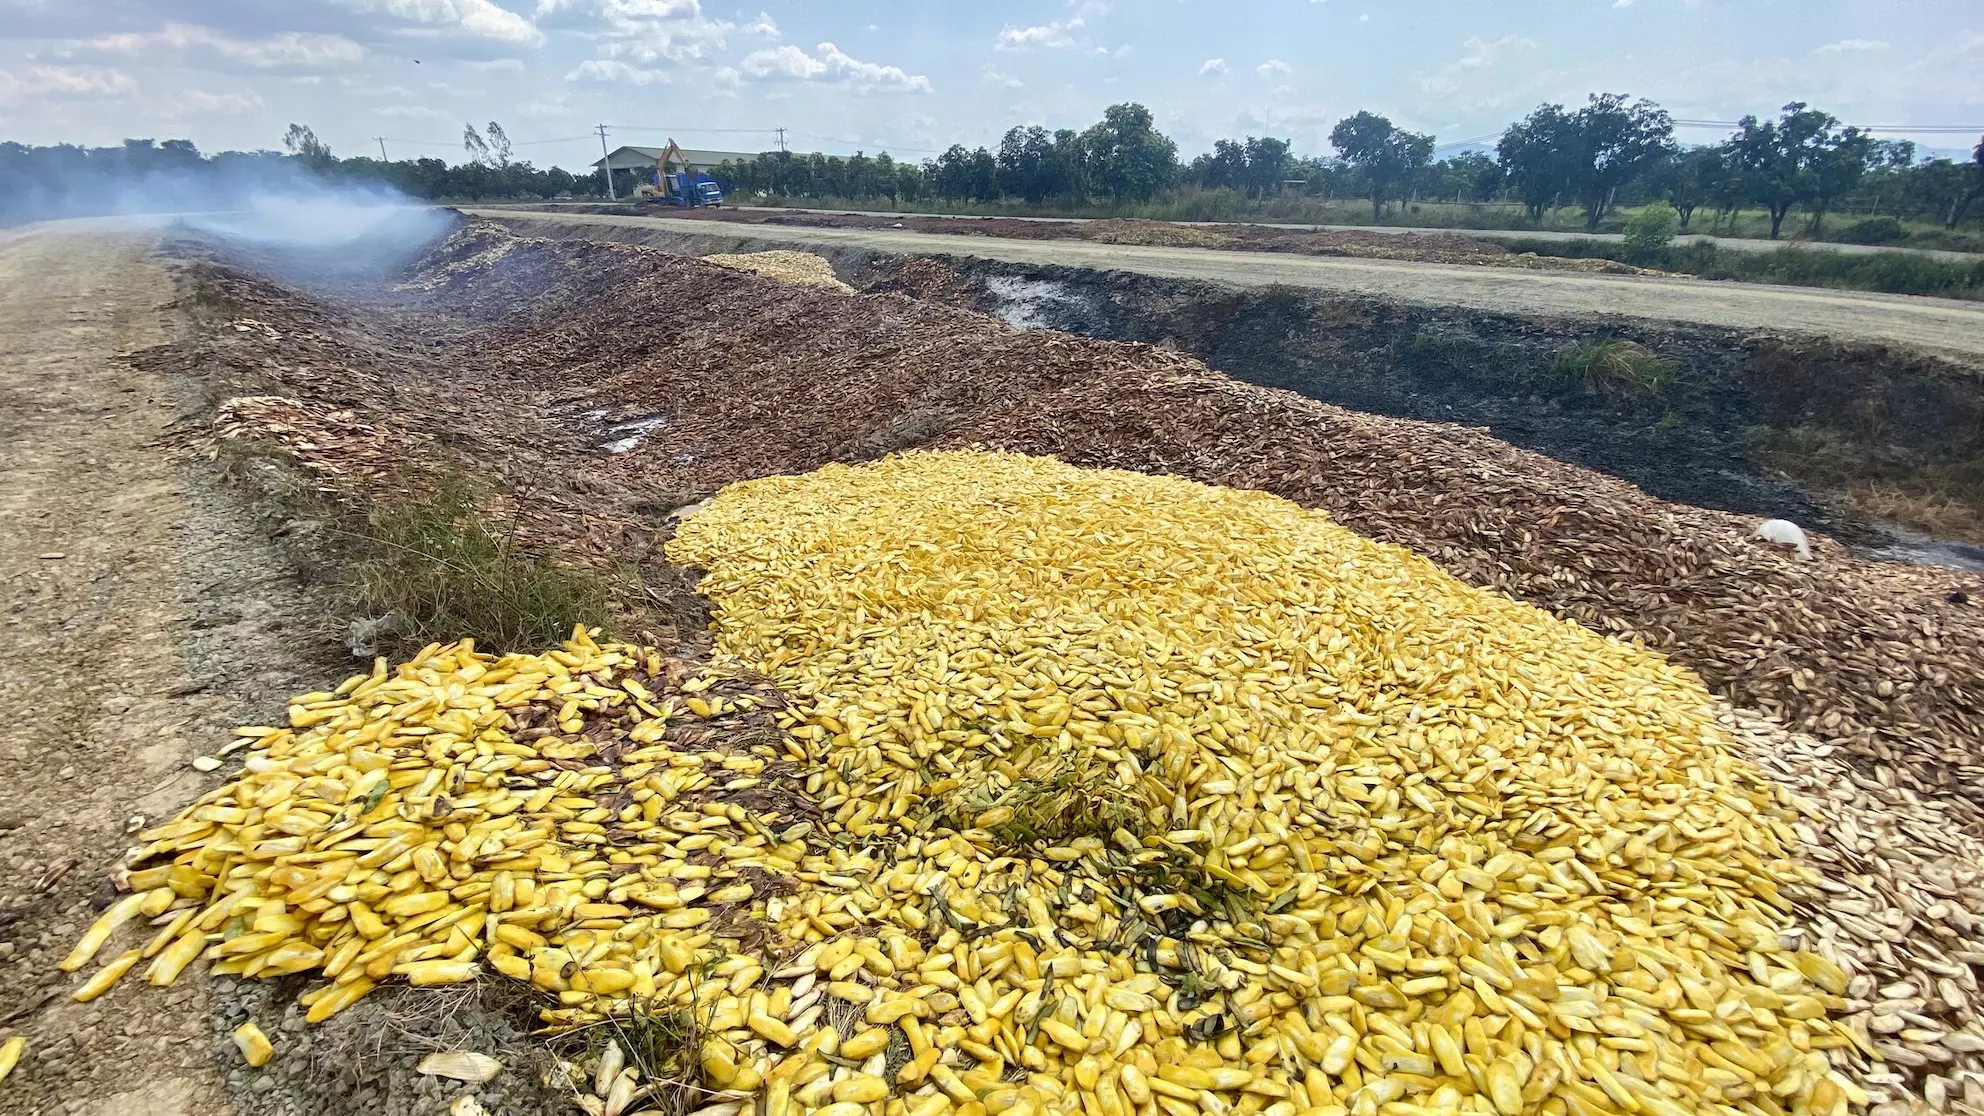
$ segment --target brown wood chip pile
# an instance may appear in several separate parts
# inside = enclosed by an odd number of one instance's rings
[[[609,465],[631,482],[706,491],[739,477],[804,470],[845,456],[847,447],[980,444],[1062,457],[1074,463],[1176,473],[1212,483],[1264,489],[1321,509],[1359,532],[1416,549],[1472,583],[1492,586],[1601,631],[1642,640],[1696,669],[1716,692],[1838,745],[1905,787],[1962,798],[1962,822],[1976,833],[1984,787],[1984,614],[1979,577],[1959,571],[1863,561],[1824,539],[1809,565],[1751,539],[1749,519],[1663,502],[1614,479],[1510,446],[1474,429],[1371,416],[1231,380],[1180,354],[1150,346],[1013,330],[987,317],[893,296],[868,297],[858,315],[842,300],[795,289],[775,299],[731,277],[635,284],[623,299],[559,297],[556,329],[511,317],[531,292],[530,279],[501,271],[455,284],[452,303],[511,326],[493,356],[520,379],[554,368],[573,397],[665,410],[681,419]],[[681,266],[668,255],[621,246],[542,244],[538,251],[589,255],[569,281],[627,286],[625,276]],[[621,331],[644,322],[653,358],[603,351],[591,338]],[[890,445],[892,429],[918,435]]]

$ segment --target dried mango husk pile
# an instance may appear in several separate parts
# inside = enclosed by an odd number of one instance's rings
[[[1791,812],[1773,787],[1728,753],[1697,679],[1661,658],[1456,581],[1425,561],[1274,497],[1010,454],[919,454],[734,485],[681,527],[670,556],[709,571],[701,587],[717,606],[717,662],[764,671],[796,703],[782,715],[818,769],[809,784],[842,843],[873,854],[769,903],[767,914],[790,938],[832,938],[792,969],[824,968],[826,1016],[757,1027],[820,991],[810,976],[769,992],[731,1055],[765,1075],[766,1111],[1058,1111],[1117,1116],[1331,1113],[1836,1113],[1866,1097],[1842,1072],[1856,1039],[1831,1023],[1845,979],[1830,961],[1779,948],[1789,906],[1778,886],[1811,876],[1789,858]]]

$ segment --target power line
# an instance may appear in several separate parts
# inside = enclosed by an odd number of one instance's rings
[[[1899,125],[1873,124],[1869,125],[1855,125],[1863,131],[1875,131],[1911,134],[1984,134],[1984,125]],[[1723,128],[1734,128],[1740,126],[1740,121],[1724,121],[1677,119],[1672,122],[1678,127]]]
[[[694,134],[772,134],[782,130],[777,128],[740,129],[726,128],[698,128],[690,127],[613,125],[614,128],[625,131]]]

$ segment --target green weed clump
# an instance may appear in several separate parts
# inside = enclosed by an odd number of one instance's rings
[[[1639,262],[1656,262],[1665,255],[1679,225],[1679,213],[1671,206],[1663,202],[1642,208],[1627,220],[1623,237],[1623,244],[1627,258]]]
[[[602,625],[607,619],[607,590],[598,578],[521,549],[512,531],[493,529],[470,488],[458,483],[422,497],[378,509],[354,533],[354,557],[344,570],[343,599],[350,614],[377,625],[379,652],[402,656],[431,642],[473,637],[481,650],[539,652],[564,640],[575,624]]]
[[[1557,355],[1549,369],[1553,375],[1583,385],[1594,392],[1616,401],[1638,403],[1658,399],[1674,378],[1675,370],[1670,362],[1638,343],[1625,340],[1610,340],[1598,342],[1582,342],[1570,346]]]

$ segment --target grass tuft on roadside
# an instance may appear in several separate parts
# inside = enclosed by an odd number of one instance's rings
[[[470,486],[455,481],[429,494],[375,509],[353,533],[354,555],[344,571],[340,593],[347,612],[356,619],[379,621],[379,652],[401,658],[431,642],[473,637],[478,647],[491,652],[536,652],[559,643],[578,624],[597,626],[607,623],[607,588],[596,576],[521,550],[513,533],[493,529]]]
[[[1617,401],[1642,403],[1658,398],[1674,379],[1675,369],[1669,361],[1636,342],[1625,340],[1574,343],[1558,354],[1551,366],[1551,374],[1584,385],[1590,390]]]

